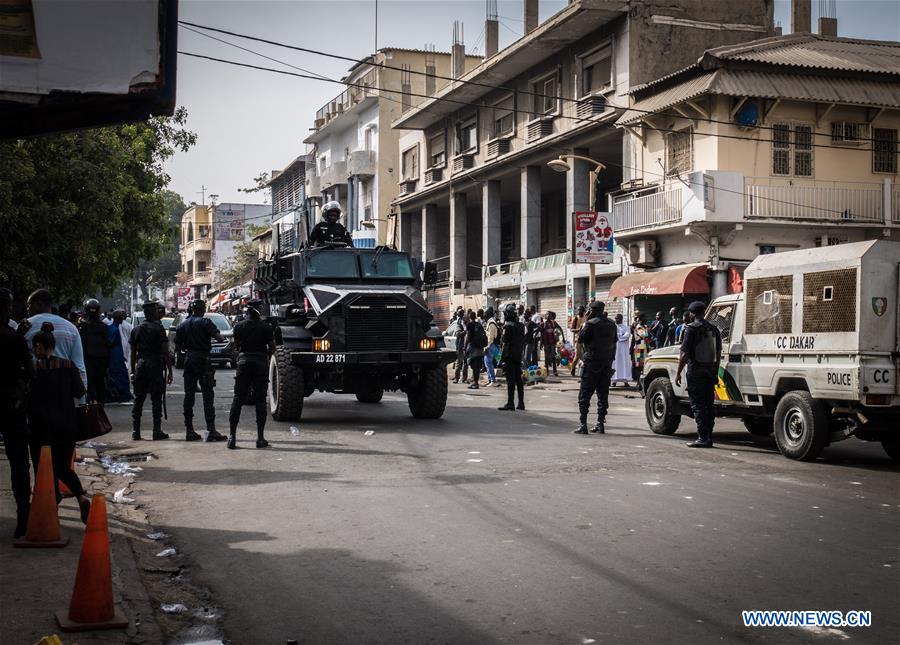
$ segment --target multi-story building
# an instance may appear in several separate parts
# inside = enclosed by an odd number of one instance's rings
[[[591,162],[572,157],[567,171],[560,174],[546,164],[564,154],[602,161],[606,167],[598,180],[598,196],[620,187],[623,131],[614,124],[628,103],[631,88],[688,65],[709,46],[741,42],[771,34],[772,2],[733,3],[696,1],[631,3],[601,0],[575,0],[540,25],[536,0],[525,2],[525,35],[393,122],[393,128],[412,130],[400,138],[401,195],[393,202],[400,215],[401,246],[442,267],[448,286],[431,293],[433,307],[442,319],[450,302],[484,297],[491,302],[522,301],[555,311],[561,318],[579,302],[587,301],[588,267],[571,263],[572,212],[589,210]],[[604,298],[614,278],[622,273],[621,259],[598,268],[597,295]]]
[[[276,251],[282,253],[296,251],[304,240],[299,238],[305,234],[301,222],[307,222],[306,230],[311,230],[311,206],[306,196],[306,170],[313,162],[312,155],[300,155],[281,171],[273,170],[267,185],[271,192],[272,214],[272,232],[268,252],[260,257],[267,257]],[[261,241],[261,251],[263,246]]]
[[[248,226],[267,226],[271,220],[271,206],[262,204],[222,203],[209,205],[193,205],[184,212],[181,223],[181,243],[180,248],[182,272],[187,275],[187,286],[193,289],[193,297],[205,298],[215,276],[215,270],[231,260],[236,246],[250,239]]]
[[[691,66],[633,90],[633,105],[617,122],[625,131],[624,190],[611,196],[618,243],[625,247],[633,271],[614,284],[613,295],[634,297],[634,306],[644,311],[664,311],[689,299],[715,297],[739,288],[743,268],[759,254],[900,235],[900,183],[898,173],[898,131],[900,127],[900,43],[870,41],[802,33],[710,49]]]
[[[306,194],[314,203],[313,218],[325,201],[336,200],[342,205],[344,224],[352,234],[357,246],[373,246],[386,240],[387,220],[392,200],[398,195],[400,176],[398,145],[400,132],[391,129],[390,123],[448,81],[437,78],[449,78],[455,66],[459,75],[481,61],[480,57],[466,56],[460,45],[452,59],[450,53],[393,48],[384,48],[353,66],[343,80],[348,88],[317,111],[313,132],[304,141],[312,146],[306,174]]]

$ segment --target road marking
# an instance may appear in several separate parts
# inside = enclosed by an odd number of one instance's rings
[[[467,459],[467,462],[472,463],[479,463],[483,462],[483,459],[479,459]]]

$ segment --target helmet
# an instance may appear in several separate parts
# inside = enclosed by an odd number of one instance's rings
[[[337,201],[333,200],[323,205],[322,212],[323,220],[331,223],[335,223],[339,220],[342,211],[340,205]]]
[[[92,298],[85,301],[83,307],[86,315],[91,316],[95,314],[99,314],[100,310],[100,304],[98,300]]]

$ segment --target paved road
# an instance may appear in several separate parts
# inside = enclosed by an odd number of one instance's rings
[[[782,459],[771,440],[754,439],[733,422],[719,423],[718,450],[694,451],[684,448],[685,435],[658,438],[645,429],[641,400],[615,394],[607,436],[572,436],[574,391],[528,391],[528,413],[500,413],[501,390],[470,391],[451,385],[451,400],[444,420],[414,422],[401,395],[387,395],[381,404],[363,406],[350,397],[317,394],[308,399],[300,436],[291,436],[288,424],[270,423],[270,450],[255,450],[251,407],[244,408],[239,451],[226,451],[223,444],[186,444],[179,440],[151,444],[159,459],[147,464],[134,491],[155,522],[195,564],[194,575],[226,610],[225,629],[234,643],[389,643],[779,643],[816,642],[891,643],[900,631],[900,478],[877,444],[845,442],[828,449],[824,459],[810,465]],[[740,622],[741,609],[871,609],[874,625],[867,629],[745,629]],[[218,401],[220,428],[225,431],[231,372],[220,371]],[[125,438],[127,409],[116,408],[117,438]],[[171,393],[168,407],[176,418],[181,397]],[[168,423],[174,438],[182,438],[178,420]]]

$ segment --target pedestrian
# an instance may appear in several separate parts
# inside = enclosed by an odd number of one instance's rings
[[[14,330],[11,326],[12,291],[0,287],[0,416],[3,420],[3,433],[4,450],[9,464],[11,488],[16,505],[16,525],[14,531],[15,540],[25,534],[30,506],[31,481],[30,475],[28,431],[26,417],[28,384],[34,377],[34,366],[24,334],[27,329],[27,323]]]
[[[52,297],[49,291],[45,289],[38,289],[30,295],[27,302],[28,318],[28,329],[26,333],[26,340],[31,348],[33,336],[39,331],[44,322],[50,322],[53,327],[53,333],[55,341],[55,348],[54,352],[57,357],[70,360],[78,369],[85,387],[87,383],[87,374],[81,337],[78,329],[75,324],[59,316],[52,313]]]
[[[124,310],[120,309],[114,312],[114,321],[118,323],[122,347],[125,358],[127,371],[130,375],[132,369],[131,364],[131,352],[130,343],[131,333],[134,327],[128,319],[127,313]]]
[[[689,311],[685,311],[682,318],[681,322],[676,326],[675,339],[676,344],[680,344],[683,339],[684,328],[693,321],[691,315]]]
[[[584,305],[579,305],[575,313],[569,321],[568,328],[571,333],[573,346],[578,344],[578,334],[585,321],[585,309]]]
[[[557,369],[557,346],[563,334],[563,330],[556,321],[556,314],[552,311],[547,311],[544,322],[541,325],[541,341],[543,348],[545,367],[549,376],[551,368],[554,376],[558,376]]]
[[[632,380],[639,384],[645,360],[650,350],[650,345],[649,334],[644,314],[639,311],[635,313],[634,322],[631,327],[631,334],[630,349],[632,360]]]
[[[130,402],[133,398],[130,387],[129,370],[128,365],[130,357],[126,358],[125,349],[129,344],[123,342],[122,335],[122,326],[125,322],[125,311],[118,310],[113,313],[112,322],[108,327],[108,339],[111,346],[108,370],[109,377],[108,382],[108,397],[110,402],[125,403]]]
[[[132,440],[141,440],[140,426],[143,406],[148,394],[150,395],[153,426],[152,440],[165,440],[169,438],[168,434],[162,431],[162,411],[166,385],[171,384],[173,379],[172,362],[166,333],[159,319],[159,312],[156,302],[145,302],[142,306],[144,313],[144,320],[137,328],[133,329],[130,341],[131,352],[130,363],[133,367],[131,373],[135,394],[132,410],[133,431]]]
[[[714,401],[722,348],[721,335],[718,328],[705,319],[705,304],[696,300],[687,307],[693,318],[693,322],[685,326],[675,381],[676,386],[680,386],[682,370],[687,366],[687,382],[686,386],[695,422],[697,426],[698,438],[686,445],[690,447],[703,448],[713,448],[712,434],[715,421]]]
[[[539,314],[533,312],[525,326],[526,339],[524,361],[526,368],[536,364],[538,360],[537,348],[541,338],[541,330],[542,320]]]
[[[108,327],[101,319],[101,312],[100,303],[92,298],[85,301],[84,306],[85,317],[80,326],[80,332],[84,353],[87,375],[87,400],[102,403],[106,402],[106,381],[111,351],[110,333]]]
[[[488,307],[485,313],[485,331],[488,343],[485,351],[484,362],[488,380],[488,385],[499,386],[496,380],[495,361],[499,350],[500,332],[500,328],[495,317],[495,312],[493,307]]]
[[[455,317],[448,329],[455,338],[457,356],[455,364],[455,369],[453,383],[459,383],[461,376],[463,384],[468,383],[468,366],[465,353],[466,317],[465,310],[461,306],[456,309]]]
[[[676,344],[676,332],[679,321],[678,312],[676,306],[669,309],[669,322],[665,342],[665,346],[672,346]]]
[[[478,318],[476,313],[470,311],[466,329],[465,343],[468,363],[472,370],[472,382],[467,389],[480,389],[479,381],[481,369],[484,365],[484,361],[485,349],[488,344],[488,338],[484,327]]]
[[[587,419],[591,398],[596,393],[598,421],[589,432],[601,434],[605,433],[605,420],[609,405],[608,399],[610,383],[613,371],[612,366],[616,354],[617,332],[616,325],[606,316],[604,303],[597,301],[590,302],[588,319],[581,331],[580,340],[583,347],[583,368],[578,399],[580,424],[573,432],[577,434],[588,434]]]
[[[612,381],[613,384],[620,382],[627,386],[629,384],[632,370],[632,364],[629,351],[629,347],[631,336],[631,331],[628,325],[624,324],[622,314],[616,314],[615,319],[617,334],[616,351],[614,365],[614,373]]]
[[[524,324],[527,323],[525,306],[521,304],[516,307],[516,314],[518,321]],[[505,317],[505,312],[504,315]]]
[[[37,474],[42,446],[50,445],[54,480],[59,500],[59,481],[63,482],[75,496],[79,505],[82,522],[86,524],[90,508],[90,501],[77,475],[71,467],[77,434],[77,421],[75,400],[84,396],[86,391],[78,370],[72,361],[53,355],[56,344],[53,324],[46,320],[32,337],[32,349],[36,359],[36,371],[28,396],[28,420],[32,461]]]
[[[524,382],[522,376],[522,364],[521,359],[525,342],[525,327],[519,320],[515,306],[509,303],[504,310],[504,324],[501,335],[501,362],[507,382],[507,404],[497,409],[506,411],[519,410],[525,410],[524,399]],[[518,405],[514,405],[514,395],[518,392]]]
[[[477,312],[477,318],[479,322],[483,325],[484,325],[485,321],[485,310],[481,308],[479,308]]]
[[[653,349],[665,346],[665,341],[668,331],[668,325],[663,316],[662,312],[657,312],[654,321],[651,325],[649,332]]]
[[[186,441],[196,441],[201,439],[200,435],[193,430],[193,411],[198,384],[202,393],[204,412],[207,430],[206,442],[222,441],[227,438],[215,429],[215,417],[214,398],[215,376],[214,369],[210,361],[211,341],[225,342],[214,322],[205,317],[206,305],[204,301],[199,299],[192,302],[189,317],[177,327],[175,339],[176,351],[185,351],[183,375],[185,394],[183,408],[186,431]]]
[[[242,407],[246,401],[251,388],[255,405],[257,433],[256,448],[265,448],[269,446],[264,434],[267,411],[266,406],[266,396],[268,389],[268,376],[269,360],[276,350],[273,327],[261,319],[260,311],[263,303],[258,300],[250,300],[247,306],[245,318],[234,327],[233,338],[237,353],[237,367],[235,375],[234,394],[229,416],[230,430],[227,446],[230,450],[236,448],[236,435]]]

